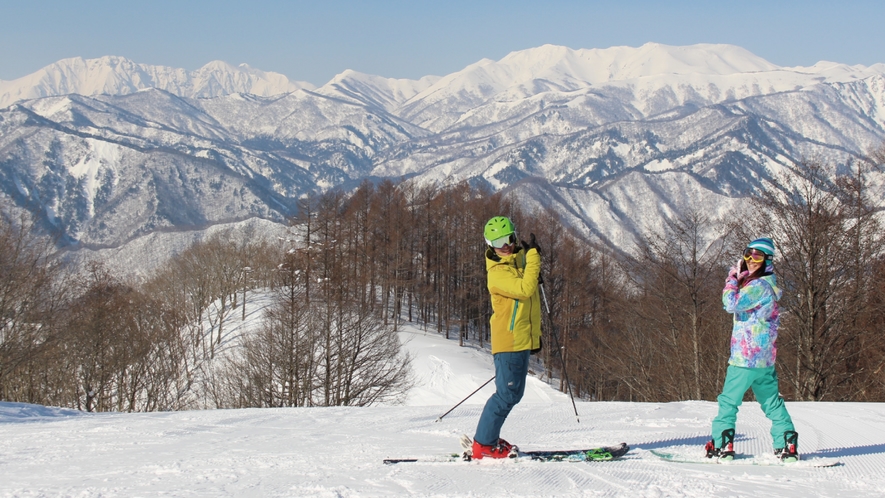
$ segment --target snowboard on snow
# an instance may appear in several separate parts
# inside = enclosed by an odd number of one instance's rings
[[[556,450],[526,451],[516,450],[510,456],[509,460],[524,461],[557,462],[590,462],[615,460],[625,455],[631,449],[625,442],[618,445],[586,449]],[[430,463],[439,462],[472,461],[472,446],[473,440],[464,434],[461,438],[462,454],[455,453],[437,456],[412,458],[391,458],[383,460],[385,464],[411,463],[418,462]]]
[[[843,464],[838,459],[817,457],[802,459],[792,462],[785,462],[773,454],[755,455],[735,454],[732,460],[713,458],[706,458],[702,451],[694,447],[675,447],[649,450],[652,454],[663,460],[676,463],[709,464],[738,465],[779,466],[796,468],[827,467],[837,466]]]

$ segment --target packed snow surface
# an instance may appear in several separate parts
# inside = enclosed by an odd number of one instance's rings
[[[0,402],[0,496],[404,496],[629,496],[633,497],[700,496],[882,496],[885,492],[885,404],[787,402],[800,436],[800,449],[805,460],[836,460],[841,464],[828,468],[666,462],[653,455],[650,450],[701,451],[717,406],[703,400],[669,403],[578,402],[579,423],[568,399],[541,379],[531,378],[524,401],[512,411],[501,436],[527,450],[576,448],[626,442],[633,448],[621,461],[590,463],[544,463],[525,461],[426,462],[384,465],[384,458],[431,457],[459,451],[459,435],[472,434],[490,387],[484,389],[437,423],[439,416],[494,375],[490,354],[476,346],[464,347],[435,333],[408,326],[400,334],[414,358],[415,387],[402,406],[256,409],[124,414],[88,414],[72,410]],[[737,421],[737,452],[761,457],[770,451],[769,425],[756,402],[744,403]]]

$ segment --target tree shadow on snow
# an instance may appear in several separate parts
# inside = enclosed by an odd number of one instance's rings
[[[697,436],[692,436],[668,439],[656,441],[637,443],[630,443],[631,448],[649,450],[684,445],[694,445],[702,447],[712,438],[708,435],[699,435]],[[745,434],[739,433],[735,435],[735,442],[741,442],[750,440]]]
[[[820,449],[812,452],[805,452],[801,450],[801,439],[800,441],[800,452],[803,458],[811,458],[815,457],[832,458],[867,455],[872,454],[885,453],[885,443],[857,446]],[[635,449],[651,450],[675,446],[685,445],[703,447],[706,442],[710,440],[710,436],[706,435],[701,435],[697,436],[690,436],[637,443],[630,443],[630,446]],[[735,442],[743,442],[752,439],[743,434],[738,433],[735,437]]]
[[[807,453],[801,451],[801,439],[800,442],[800,452],[803,457],[834,457],[857,456],[881,453],[885,453],[885,443],[848,447],[830,448],[817,450],[813,452]]]

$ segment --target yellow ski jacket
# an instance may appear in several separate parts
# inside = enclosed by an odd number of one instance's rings
[[[541,267],[540,256],[535,248],[527,251],[521,248],[511,256],[499,257],[490,247],[486,252],[486,265],[488,276],[488,284],[493,312],[490,322],[492,353],[505,352],[515,352],[540,348],[541,326],[541,307],[538,281]]]

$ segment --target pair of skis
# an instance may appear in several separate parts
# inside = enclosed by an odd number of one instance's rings
[[[591,462],[615,460],[625,455],[630,449],[626,442],[619,445],[585,449],[557,450],[523,451],[516,449],[510,455],[511,460],[527,460],[545,462]],[[433,457],[415,458],[392,458],[383,460],[385,464],[391,464],[421,462],[441,462],[472,461],[472,439],[465,435],[461,437],[462,453],[455,453]]]

